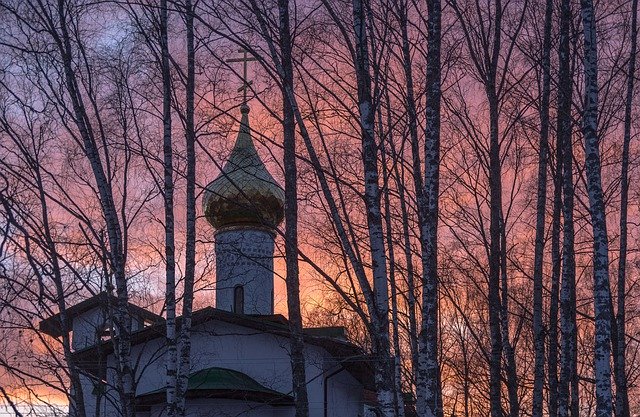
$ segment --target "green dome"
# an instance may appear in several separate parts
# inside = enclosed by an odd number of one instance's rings
[[[271,175],[256,151],[250,132],[248,117],[249,107],[244,104],[241,108],[242,117],[239,133],[233,149],[219,176],[208,184],[205,190],[203,198],[203,206],[205,215],[210,224],[217,229],[233,226],[256,226],[273,228],[282,222],[284,215],[284,192]]]

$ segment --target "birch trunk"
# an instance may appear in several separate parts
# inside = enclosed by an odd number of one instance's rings
[[[441,0],[428,0],[427,5],[428,15],[427,30],[426,109],[425,148],[425,165],[423,201],[418,203],[422,216],[419,215],[421,234],[423,276],[422,303],[422,319],[419,337],[417,392],[417,410],[420,416],[441,417],[443,413],[442,398],[440,383],[440,370],[438,356],[438,255],[437,250],[438,222],[440,144],[441,70]],[[413,174],[419,176],[418,172]]]
[[[559,53],[559,76],[557,130],[558,141],[562,147],[562,161],[563,169],[562,180],[563,198],[562,211],[564,223],[563,232],[562,271],[562,280],[560,298],[561,359],[558,389],[558,417],[567,417],[572,414],[572,397],[577,398],[572,389],[577,378],[577,364],[574,360],[577,348],[577,334],[575,314],[576,304],[575,273],[575,255],[574,242],[575,236],[573,216],[574,208],[573,161],[572,124],[571,115],[572,79],[570,69],[570,61],[569,30],[572,17],[569,0],[563,0],[561,7],[560,40]]]
[[[558,342],[559,300],[561,269],[565,269],[561,258],[560,241],[561,216],[564,212],[563,197],[563,191],[565,180],[564,153],[567,146],[566,142],[571,140],[571,105],[572,87],[571,72],[569,62],[570,47],[569,42],[569,30],[572,17],[570,0],[563,0],[560,6],[560,26],[558,55],[559,59],[557,102],[558,106],[556,130],[556,163],[554,189],[554,200],[552,232],[552,279],[550,299],[549,332],[549,361],[548,365],[549,381],[549,417],[556,417],[559,412],[560,398],[560,382],[558,376]]]
[[[502,195],[500,149],[498,134],[498,105],[495,93],[495,77],[493,82],[486,87],[489,98],[490,118],[490,144],[489,161],[490,169],[489,173],[490,193],[490,237],[489,260],[489,292],[488,296],[490,336],[491,342],[490,367],[490,404],[492,417],[502,417],[501,388],[501,364],[503,349],[500,318],[501,302],[500,296],[501,244],[501,217]]]
[[[502,24],[502,4],[501,0],[495,0],[493,8],[495,15],[490,32],[482,35],[492,39],[492,43],[484,45],[481,51],[477,50],[469,27],[470,23],[466,21],[466,14],[461,10],[456,1],[451,3],[462,25],[468,49],[478,73],[481,77],[488,103],[489,123],[488,169],[489,191],[489,234],[487,251],[488,255],[488,292],[487,299],[488,303],[490,352],[487,356],[489,364],[489,398],[490,416],[495,417],[502,417],[502,371],[503,337],[501,329],[501,312],[502,306],[500,294],[501,280],[502,218],[502,207],[501,152],[499,133],[499,100],[497,80],[498,64],[501,48]]]
[[[170,71],[168,39],[168,17],[167,0],[160,0],[160,28],[161,68],[163,87],[163,154],[164,158],[163,169],[164,178],[163,187],[163,196],[165,216],[165,270],[166,340],[166,390],[167,412],[169,417],[176,417],[177,348],[176,325],[175,237],[173,205],[174,201],[173,164],[171,104],[171,90],[172,86]]]
[[[295,417],[309,417],[309,407],[306,380],[302,318],[300,308],[297,223],[298,219],[295,120],[292,107],[286,96],[285,88],[282,90],[283,108],[283,138],[285,181],[285,241],[287,302],[291,340],[291,357],[293,390],[295,401]],[[280,48],[283,73],[281,82],[284,86],[293,91],[292,41],[290,31],[289,0],[278,0],[279,16]]]
[[[406,273],[407,296],[406,300],[407,306],[408,334],[411,359],[412,381],[414,384],[417,377],[418,349],[417,342],[418,338],[416,312],[416,304],[413,259],[408,211],[406,197],[407,190],[405,184],[404,170],[401,172],[398,166],[402,164],[393,164],[393,178],[398,191],[398,197],[400,209],[400,216],[402,220],[402,239],[403,253],[406,266],[405,275]],[[395,161],[399,157],[393,142],[390,143],[392,155]],[[390,103],[388,95],[387,96],[387,104]]]
[[[552,220],[551,243],[552,270],[549,308],[549,333],[548,338],[549,342],[548,363],[548,383],[549,387],[548,402],[548,413],[550,417],[556,417],[558,409],[558,328],[559,300],[561,265],[560,242],[561,215],[562,199],[562,144],[558,138],[556,141],[556,159],[554,181],[554,194]]]
[[[420,148],[418,136],[418,126],[411,60],[411,55],[408,31],[408,6],[406,2],[399,2],[396,7],[402,39],[402,63],[405,77],[406,91],[406,102],[411,148],[413,174],[416,200],[419,207],[424,207],[423,186],[422,182]],[[408,219],[405,196],[405,186],[399,183],[400,202],[403,221],[403,228],[406,266],[407,270],[408,298],[410,337],[410,342],[412,353],[412,366],[414,377],[417,383],[418,371],[418,340],[416,310],[415,289]],[[421,219],[423,215],[422,210],[418,209],[418,224],[422,224]],[[394,165],[396,179],[400,179],[397,165]],[[387,105],[390,109],[389,96],[387,91],[386,96]]]
[[[391,312],[393,336],[392,340],[394,353],[394,402],[395,412],[397,417],[404,417],[404,402],[402,386],[402,361],[400,345],[398,306],[398,292],[396,276],[396,270],[395,251],[393,237],[393,226],[391,212],[390,189],[390,173],[387,165],[386,152],[383,147],[381,154],[381,162],[383,173],[384,207],[384,214],[387,250],[388,254],[391,300]],[[381,141],[384,143],[382,118],[380,110],[378,113]],[[387,140],[391,144],[393,140],[390,129]],[[388,126],[392,126],[387,119]],[[394,166],[396,161],[393,161]]]
[[[393,396],[393,362],[390,355],[388,304],[388,280],[380,204],[380,191],[378,181],[377,146],[374,134],[374,110],[371,89],[369,51],[366,24],[369,5],[366,0],[352,0],[353,26],[355,38],[355,62],[362,145],[362,154],[365,184],[364,195],[373,279],[374,309],[370,312],[372,324],[374,354],[376,358],[375,381],[377,398],[382,416],[389,417],[394,415]]]
[[[503,350],[505,359],[505,363],[507,390],[509,401],[509,417],[517,417],[519,413],[518,381],[514,349],[510,341],[509,331],[508,292],[507,249],[506,234],[506,228],[503,214],[501,212],[501,311],[501,326]]]
[[[543,75],[542,86],[542,93],[540,107],[540,134],[536,212],[536,227],[534,257],[533,287],[533,331],[535,355],[534,372],[534,382],[532,402],[532,417],[542,417],[544,398],[543,394],[545,361],[545,337],[543,303],[543,268],[547,190],[547,171],[549,148],[549,114],[551,75],[550,71],[551,35],[553,12],[553,0],[546,0],[545,5],[544,36],[541,67]]]
[[[612,416],[611,369],[610,363],[611,355],[611,323],[609,271],[608,241],[604,200],[602,185],[598,130],[598,74],[596,26],[594,9],[592,0],[581,0],[584,41],[584,62],[585,88],[583,126],[585,153],[585,163],[591,220],[593,232],[594,298],[595,328],[594,360],[596,407],[596,417]]]
[[[196,139],[194,122],[195,98],[195,58],[194,35],[194,10],[191,0],[186,0],[184,6],[186,29],[187,59],[185,132],[186,146],[186,219],[185,264],[184,287],[182,301],[182,310],[179,339],[179,359],[176,389],[176,416],[185,416],[185,399],[190,368],[191,344],[191,326],[195,271],[195,245],[196,241],[195,224],[196,219],[195,182],[196,163],[195,152],[195,143]]]
[[[414,273],[412,249],[408,219],[409,214],[408,212],[406,198],[406,190],[404,184],[404,176],[399,175],[397,163],[394,168],[396,170],[395,175],[399,191],[399,195],[401,215],[403,220],[402,225],[402,231],[404,251],[404,255],[406,267],[407,295],[407,301],[409,332],[410,345],[413,376],[413,382],[415,383],[417,379],[418,365],[418,348],[417,343],[418,337],[416,311],[416,290],[415,286]]]
[[[577,396],[572,388],[577,377],[577,364],[574,359],[577,348],[577,334],[575,310],[576,306],[576,297],[575,278],[576,274],[574,240],[575,235],[573,217],[573,197],[574,193],[573,180],[573,147],[571,137],[571,120],[559,120],[558,125],[562,129],[568,129],[562,139],[564,151],[563,156],[563,215],[564,221],[562,259],[562,283],[560,295],[560,329],[562,336],[562,349],[560,353],[560,376],[558,388],[558,416],[565,417],[573,415],[571,400]],[[567,110],[559,106],[558,114]]]
[[[620,241],[618,265],[616,330],[617,336],[617,342],[614,348],[614,355],[616,394],[616,417],[629,417],[630,415],[626,369],[626,285],[627,251],[628,230],[627,226],[629,191],[629,159],[631,136],[632,108],[633,104],[638,32],[637,17],[638,0],[633,0],[631,15],[631,47],[628,66],[623,145],[621,168]]]

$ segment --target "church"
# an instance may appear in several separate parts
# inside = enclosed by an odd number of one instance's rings
[[[289,350],[290,336],[287,318],[274,313],[274,242],[277,228],[284,218],[284,192],[271,175],[256,151],[249,126],[249,106],[242,104],[239,132],[233,149],[220,174],[206,188],[202,202],[205,216],[215,230],[216,278],[215,306],[193,311],[191,345],[191,368],[186,396],[187,415],[191,417],[291,417],[295,415]],[[356,417],[373,415],[372,392],[373,376],[364,350],[346,340],[344,327],[304,329],[306,374],[310,417]],[[75,362],[81,369],[84,400],[88,416],[119,417],[114,357],[107,307],[114,300],[112,295],[101,293],[68,308],[66,313],[72,324],[72,346]],[[165,318],[130,303],[129,308],[132,319],[131,360],[135,367],[137,416],[142,417],[160,417],[166,414],[165,391]],[[59,315],[53,315],[40,323],[41,330],[53,337],[61,337]]]

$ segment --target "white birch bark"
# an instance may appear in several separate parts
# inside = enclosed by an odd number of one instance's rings
[[[617,305],[616,324],[612,329],[616,334],[616,342],[613,346],[614,350],[615,382],[616,386],[615,413],[618,417],[630,417],[626,359],[626,293],[627,289],[626,280],[627,267],[628,225],[629,183],[629,161],[631,134],[632,112],[636,71],[636,63],[638,28],[637,20],[638,10],[638,0],[633,0],[631,6],[631,45],[629,57],[625,111],[623,145],[621,167],[621,178],[620,187],[621,191],[620,212],[620,241],[618,265],[617,298]]]
[[[186,153],[186,225],[185,250],[184,287],[182,301],[182,310],[178,343],[179,349],[176,388],[176,416],[184,417],[186,412],[185,404],[188,379],[191,362],[191,327],[194,287],[195,273],[195,253],[196,233],[195,229],[196,213],[196,203],[195,192],[196,180],[195,175],[196,169],[195,146],[196,137],[194,116],[195,106],[195,56],[194,33],[194,6],[191,0],[186,0],[184,4],[184,13],[186,33],[187,57],[186,90],[185,129]]]
[[[380,190],[378,182],[377,149],[374,133],[374,111],[371,90],[369,51],[367,32],[367,14],[369,5],[366,0],[352,0],[353,26],[355,38],[355,61],[362,143],[362,154],[365,184],[364,195],[373,279],[374,309],[370,310],[372,329],[373,352],[376,358],[375,381],[377,398],[381,414],[386,417],[394,416],[393,397],[393,363],[390,357],[388,280],[380,204]]]
[[[171,107],[171,94],[172,86],[170,70],[168,38],[168,13],[167,0],[160,0],[160,38],[161,60],[160,64],[162,76],[163,90],[163,105],[162,109],[163,125],[163,194],[165,217],[165,295],[166,317],[166,391],[167,413],[169,417],[176,417],[177,351],[176,320],[175,239],[174,205],[173,158]]]
[[[543,294],[543,264],[545,236],[546,203],[547,197],[547,169],[549,149],[549,113],[551,78],[550,58],[551,50],[551,33],[553,13],[553,0],[546,0],[545,5],[544,36],[542,48],[542,60],[541,64],[543,76],[540,110],[540,140],[538,162],[538,177],[536,211],[536,226],[533,279],[534,283],[533,294],[533,333],[535,354],[534,373],[534,382],[532,404],[532,417],[542,417],[544,400],[543,392],[545,376],[545,340]]]
[[[427,98],[424,155],[425,163],[423,201],[419,201],[421,237],[423,274],[422,307],[422,319],[419,337],[417,391],[417,410],[420,416],[441,417],[443,413],[440,371],[438,356],[438,313],[439,307],[438,280],[438,224],[440,140],[441,72],[441,0],[428,0],[427,5],[428,16],[427,27],[427,51],[426,90]],[[420,173],[414,173],[417,177]]]
[[[558,417],[567,417],[573,414],[574,409],[578,407],[575,389],[577,382],[577,362],[575,361],[577,349],[576,298],[575,278],[576,274],[574,238],[575,240],[574,221],[573,148],[571,111],[572,95],[572,81],[569,58],[570,54],[570,24],[572,17],[570,1],[564,0],[561,5],[561,12],[559,58],[559,84],[558,95],[557,132],[558,142],[562,150],[562,164],[563,168],[562,179],[563,201],[562,207],[563,221],[562,278],[560,297],[560,325],[561,337],[560,370],[558,389]]]
[[[596,417],[612,416],[611,364],[611,320],[609,274],[608,240],[603,190],[602,185],[598,130],[598,79],[597,40],[595,14],[592,0],[581,0],[582,17],[584,41],[584,64],[585,86],[583,129],[585,153],[585,168],[587,176],[587,187],[593,235],[593,260],[595,329],[594,360],[596,407]]]

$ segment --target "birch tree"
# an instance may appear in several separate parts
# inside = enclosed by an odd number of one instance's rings
[[[509,395],[510,414],[516,416],[519,412],[519,401],[517,397],[517,384],[513,350],[509,340],[508,317],[505,292],[506,272],[504,265],[506,254],[504,243],[506,219],[503,212],[502,187],[502,156],[500,120],[500,111],[503,100],[514,42],[520,32],[527,5],[526,0],[521,6],[523,10],[515,15],[514,30],[508,42],[503,46],[503,40],[505,28],[503,19],[508,7],[499,0],[493,1],[486,14],[473,5],[457,1],[449,1],[460,23],[464,42],[477,78],[479,79],[485,92],[488,108],[488,144],[486,154],[489,188],[489,231],[487,261],[488,265],[488,307],[491,347],[491,353],[489,362],[490,376],[490,394],[491,416],[496,417],[502,414],[502,359],[505,355],[507,367],[507,387]],[[503,48],[507,51],[503,56]]]
[[[191,331],[194,291],[196,255],[196,189],[196,159],[195,148],[196,142],[195,119],[195,56],[196,52],[194,28],[194,5],[191,0],[185,0],[181,8],[185,22],[186,36],[186,56],[187,64],[185,84],[185,112],[184,116],[186,155],[186,210],[185,253],[184,286],[182,300],[182,310],[180,328],[178,339],[178,361],[176,385],[176,416],[184,416],[186,412],[185,408],[187,387],[191,361]]]
[[[29,34],[38,34],[38,38],[51,47],[47,51],[52,55],[60,78],[58,82],[64,93],[61,104],[72,116],[73,129],[68,132],[77,142],[89,164],[98,193],[108,239],[108,262],[114,278],[117,302],[113,307],[114,331],[113,341],[118,365],[117,374],[120,400],[123,416],[134,417],[135,385],[130,350],[131,317],[128,313],[128,293],[126,271],[126,256],[121,219],[114,199],[108,150],[101,149],[101,144],[105,139],[106,132],[95,103],[95,90],[80,77],[81,68],[92,68],[85,54],[78,53],[86,46],[80,33],[75,32],[87,10],[75,7],[67,2],[60,0],[55,5],[36,2],[1,3],[2,11]],[[13,39],[16,43],[5,45],[10,48],[21,48],[19,41],[29,42],[28,39]],[[33,43],[27,50],[37,52],[39,48]],[[55,97],[56,91],[49,91],[44,93]],[[26,20],[31,20],[30,25],[25,25]]]
[[[425,207],[423,194],[421,152],[418,131],[418,117],[416,107],[416,102],[409,33],[409,4],[405,1],[395,2],[395,11],[398,21],[401,40],[401,46],[402,68],[404,73],[406,93],[405,92],[409,135],[411,149],[413,176],[416,197],[419,207]],[[408,298],[407,296],[409,323],[410,329],[409,334],[412,353],[412,365],[414,376],[418,377],[418,339],[413,261],[409,229],[409,216],[405,197],[407,192],[400,178],[399,168],[396,164],[394,171],[398,187],[400,208],[403,220],[402,224],[404,240],[404,253],[406,268]],[[387,99],[387,107],[391,107],[390,99]],[[425,215],[418,209],[418,217]]]
[[[611,343],[611,319],[612,315],[610,303],[608,237],[607,232],[605,206],[602,186],[600,152],[599,147],[600,141],[598,129],[598,68],[596,19],[592,0],[581,0],[581,5],[584,41],[584,67],[585,85],[583,119],[583,130],[585,153],[585,165],[587,177],[587,187],[589,198],[589,207],[593,232],[593,272],[594,284],[593,288],[595,321],[594,365],[596,396],[596,415],[600,417],[611,416],[613,411],[613,401],[611,389]]]
[[[545,379],[545,336],[543,306],[543,265],[547,195],[547,181],[549,145],[549,116],[551,81],[551,65],[550,61],[551,47],[551,33],[553,13],[553,4],[552,0],[546,0],[545,5],[544,30],[544,37],[542,49],[542,95],[540,101],[540,134],[536,212],[536,228],[533,278],[534,282],[533,307],[533,333],[535,348],[535,362],[532,417],[542,417],[544,400],[543,391]]]
[[[24,161],[24,165],[8,160],[3,160],[1,177],[3,185],[0,195],[0,205],[2,209],[3,221],[8,227],[5,231],[5,243],[12,243],[32,266],[39,290],[36,290],[40,304],[44,304],[46,299],[54,302],[59,312],[62,354],[69,380],[71,390],[68,394],[70,410],[79,417],[85,417],[88,411],[85,404],[83,386],[80,379],[81,373],[73,355],[71,337],[71,323],[67,314],[67,306],[68,289],[66,289],[65,271],[68,260],[61,256],[64,250],[55,237],[55,220],[50,213],[52,199],[45,184],[48,174],[43,166],[44,157],[40,149],[50,143],[47,136],[36,131],[42,127],[37,117],[30,117],[26,131],[20,129],[8,114],[8,109],[2,108],[0,120],[0,129],[6,141],[2,149],[12,149],[18,160]],[[33,187],[29,196],[37,209],[35,213],[30,209],[24,191],[22,197],[10,191],[21,183]],[[7,288],[11,279],[6,274],[6,269],[3,264],[2,280]],[[16,298],[29,298],[28,284],[25,282],[24,294],[16,294]],[[46,266],[48,273],[45,268],[40,272],[36,265]],[[2,309],[6,315],[6,309],[11,307],[3,305]],[[14,229],[13,233],[9,234],[9,228]],[[18,264],[19,258],[12,261]],[[12,308],[20,309],[17,305]],[[3,395],[8,396],[4,390]]]
[[[438,357],[438,313],[439,307],[438,296],[438,219],[440,147],[441,67],[441,4],[439,0],[429,0],[427,4],[428,11],[427,34],[428,49],[427,53],[426,84],[427,95],[426,100],[425,157],[425,175],[424,190],[417,191],[418,199],[422,253],[422,321],[419,340],[417,393],[418,399],[417,410],[420,416],[439,417],[443,416],[440,380],[440,367]],[[420,172],[414,172],[414,177],[420,177]],[[419,190],[420,183],[416,183],[416,190]]]
[[[627,288],[626,281],[627,267],[628,233],[629,177],[629,160],[631,136],[631,129],[633,105],[636,65],[638,26],[637,28],[638,0],[632,0],[631,5],[631,25],[630,29],[631,43],[628,66],[625,107],[620,189],[621,193],[620,202],[620,237],[617,282],[617,309],[615,330],[616,338],[613,347],[616,391],[615,404],[615,415],[621,417],[630,417],[628,390],[626,356],[626,294]]]
[[[291,336],[291,360],[293,389],[295,401],[296,417],[309,417],[309,408],[304,353],[303,325],[300,304],[300,291],[298,257],[298,213],[296,135],[295,128],[295,117],[292,106],[287,97],[286,91],[294,91],[294,83],[292,51],[293,47],[290,25],[289,6],[289,0],[278,0],[280,50],[282,71],[281,90],[283,107],[282,116],[285,182],[285,242],[287,303]]]
[[[577,340],[576,305],[576,297],[575,278],[576,274],[574,241],[575,237],[574,220],[574,192],[572,120],[571,112],[572,100],[572,79],[570,67],[570,27],[572,19],[571,5],[570,1],[564,0],[561,4],[560,38],[559,49],[559,66],[557,128],[557,146],[562,150],[562,179],[563,201],[562,205],[563,225],[562,266],[562,279],[560,295],[560,325],[562,340],[561,359],[558,389],[558,416],[565,417],[578,411]]]
[[[170,417],[175,417],[179,416],[177,392],[177,348],[176,325],[176,274],[175,239],[174,200],[172,124],[171,106],[172,86],[168,37],[168,9],[167,0],[161,0],[159,13],[160,51],[160,65],[162,80],[163,156],[163,194],[165,217],[165,293],[166,315],[166,390],[167,412]]]

